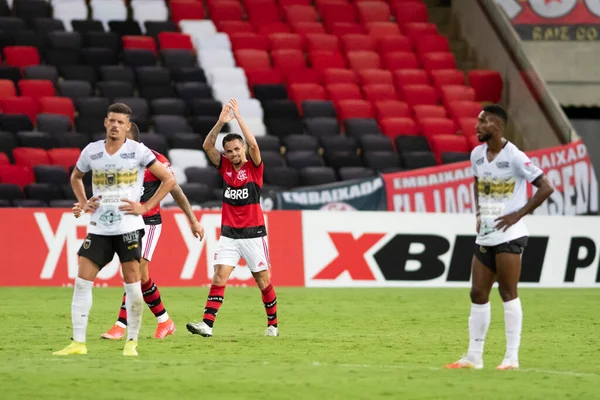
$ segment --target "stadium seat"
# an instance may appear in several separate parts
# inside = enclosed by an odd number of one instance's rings
[[[358,116],[358,117],[343,119],[343,123],[346,134],[354,138],[358,138],[363,135],[372,134],[381,134],[378,124],[376,120],[372,118],[367,118]]]
[[[401,27],[408,23],[419,22],[425,23],[428,22],[428,15],[427,8],[425,4],[420,2],[407,2],[397,1],[392,3],[392,7],[395,18],[397,22]]]
[[[465,77],[463,72],[459,70],[453,69],[441,69],[437,70],[434,70],[430,72],[433,84],[441,95],[441,87],[448,85],[465,85]]]
[[[428,141],[426,137],[422,136],[414,135],[399,135],[394,138],[395,145],[398,152],[402,154],[412,152],[432,152]]]
[[[52,165],[60,166],[68,170],[70,168],[75,165],[78,159],[81,151],[77,148],[56,148],[47,151],[49,160]]]
[[[420,129],[424,136],[428,137],[440,135],[456,135],[456,126],[453,120],[446,118],[423,118],[419,120]]]
[[[123,36],[122,39],[123,45],[123,49],[127,50],[132,49],[141,49],[150,50],[155,53],[157,52],[157,48],[155,39],[149,36]]]
[[[311,166],[300,169],[300,175],[301,183],[307,186],[313,186],[329,184],[333,183],[337,181],[337,176],[334,169],[330,167],[320,166]]]
[[[171,18],[175,23],[179,23],[183,20],[203,20],[205,17],[205,11],[202,2],[197,2],[185,0],[172,0],[168,2],[170,10]]]
[[[33,168],[34,166],[44,164],[50,164],[48,155],[46,149],[36,148],[32,148],[18,147],[13,150],[13,155],[16,165],[24,166]]]
[[[34,182],[35,178],[32,167],[25,165],[18,165],[0,165],[0,183],[5,184],[11,184],[18,185],[22,189],[27,185]]]
[[[391,72],[387,70],[379,69],[363,69],[356,72],[359,81],[361,85],[378,84],[382,84],[393,85],[393,76]]]
[[[0,82],[0,99],[10,97],[16,97],[17,93],[15,83],[11,80],[5,79],[1,79]]]
[[[36,125],[39,130],[43,131],[56,136],[64,134],[72,130],[72,121],[67,115],[55,114],[41,113],[36,116]]]
[[[36,47],[28,46],[8,46],[3,49],[4,53],[5,61],[7,66],[12,66],[21,68],[32,65],[40,65],[40,56]]]
[[[74,122],[75,108],[72,99],[67,97],[43,97],[39,99],[40,105],[40,109],[41,113],[60,114],[64,115],[68,117],[72,123]]]
[[[466,118],[471,118],[476,120],[481,112],[482,111],[482,107],[480,103],[471,101],[451,101],[448,105],[448,112],[457,124],[460,119]]]
[[[243,11],[239,1],[225,0],[218,1],[208,2],[208,8],[210,15],[211,19],[216,23],[223,21],[241,21],[243,18]]]
[[[270,49],[272,45],[272,41],[263,36],[253,32],[240,32],[236,33],[230,33],[229,36],[231,47],[233,51],[249,49],[266,51]],[[286,35],[284,34],[274,34],[277,35]]]
[[[402,70],[406,70],[419,69],[420,65],[418,60],[415,54],[411,52],[389,52],[382,55],[384,67],[391,71]]]
[[[363,34],[348,34],[341,37],[341,43],[342,47],[346,53],[352,51],[369,51],[373,52],[377,51],[377,41],[373,37]]]
[[[58,81],[58,71],[55,66],[47,65],[31,65],[33,66],[23,67],[23,75],[24,79],[41,80],[47,80],[51,81],[55,86]]]
[[[288,23],[307,22],[315,22],[319,20],[319,17],[315,9],[310,5],[291,5],[289,6],[283,7],[283,11],[285,19]]]
[[[413,151],[411,152],[402,153],[401,156],[404,165],[408,170],[417,169],[432,167],[438,165],[436,158],[433,152],[429,151]]]
[[[194,50],[194,46],[192,43],[192,38],[189,34],[174,32],[162,32],[158,34],[158,41],[160,49],[175,49]]]
[[[467,136],[467,138],[469,146],[469,150],[473,150],[476,147],[480,145],[481,145],[476,134],[472,134],[474,135]]]
[[[29,147],[43,149],[48,150],[56,146],[56,141],[54,137],[49,133],[44,132],[40,131],[21,131],[17,133],[17,139],[19,143],[19,147]]]
[[[356,72],[352,70],[343,68],[329,68],[321,70],[322,81],[325,85],[337,83],[342,83],[357,84],[358,80]]]
[[[367,134],[361,136],[358,138],[359,144],[361,151],[365,152],[378,151],[385,151],[394,152],[394,146],[392,141],[390,137],[378,134]]]
[[[446,109],[442,106],[439,105],[423,104],[413,106],[413,112],[416,120],[419,121],[424,118],[444,118],[448,117]]]
[[[265,164],[265,170],[264,175],[265,183],[272,185],[279,186],[290,189],[294,188],[301,185],[299,172],[293,168],[281,166],[270,167]]]
[[[329,117],[312,117],[310,118],[305,118],[304,122],[306,129],[308,133],[322,140],[326,137],[339,136],[340,130],[340,126],[336,116],[335,118]]]
[[[302,108],[302,101],[307,100],[327,100],[325,89],[321,86],[316,84],[293,84],[288,86],[289,98],[296,103],[296,104],[300,112]]]
[[[411,41],[407,37],[400,35],[393,35],[391,36],[386,36],[378,38],[377,44],[377,48],[381,56],[382,55],[389,52],[413,52]]]
[[[438,105],[438,96],[434,88],[428,85],[411,84],[402,86],[398,92],[399,94],[399,99],[405,101],[412,107],[416,105],[423,104]]]
[[[475,100],[481,102],[487,102],[498,103],[501,99],[503,87],[502,77],[498,71],[484,70],[471,70],[468,72],[469,84],[475,90],[476,96]]]
[[[431,52],[422,55],[422,61],[424,69],[429,72],[439,69],[456,69],[456,62],[453,54],[448,52]]]
[[[383,134],[391,138],[393,138],[399,135],[418,135],[418,128],[414,121],[410,118],[406,117],[387,117],[380,120],[380,124],[381,128]]]
[[[442,102],[447,109],[450,103],[456,101],[475,101],[475,90],[471,87],[463,85],[446,85],[441,88],[441,96]]]
[[[363,34],[367,33],[363,25],[357,23],[351,22],[333,22],[329,28],[329,32],[334,35],[341,37],[348,34]]]
[[[160,0],[151,1],[139,0],[131,0],[131,6],[133,17],[141,26],[144,26],[147,21],[167,21],[169,16],[169,10],[164,2]]]
[[[365,25],[371,22],[386,22],[390,21],[391,17],[391,13],[389,5],[385,2],[370,1],[372,2],[360,2],[356,3],[356,6],[358,14],[358,18],[359,22]]]
[[[3,110],[5,114],[23,114],[27,115],[30,119],[32,123],[35,123],[36,116],[39,111],[39,106],[35,99],[28,97],[21,96],[17,97],[6,98],[2,101],[3,103]]]
[[[127,20],[127,15],[128,11],[125,3],[124,2],[109,0],[92,0],[89,2],[92,14],[95,20],[99,20],[103,23],[105,30],[109,30],[109,21],[123,21]]]
[[[319,22],[291,22],[290,25],[293,32],[302,35],[300,36],[305,36],[309,34],[327,34],[325,27]]]
[[[458,135],[436,135],[428,138],[432,149],[435,155],[437,163],[441,163],[442,159],[441,158],[442,153],[449,152],[458,152],[469,153],[469,145],[466,137]]]
[[[326,86],[328,98],[336,104],[340,101],[344,100],[353,99],[362,100],[363,96],[359,86],[355,84],[343,83],[339,83],[337,84],[331,84]]]
[[[21,186],[11,183],[6,183],[2,182],[2,173],[0,170],[0,200],[3,207],[11,207],[14,201],[24,199],[25,195],[23,191]]]
[[[234,51],[235,59],[238,66],[245,69],[268,69],[272,67],[268,51],[249,49],[243,49]]]
[[[448,40],[445,36],[439,35],[425,35],[425,36],[418,38],[416,44],[416,52],[421,56],[428,53],[435,52],[451,52]]]
[[[339,38],[334,35],[322,33],[309,33],[304,35],[304,39],[306,43],[306,48],[309,52],[316,51],[341,52],[340,42]]]
[[[362,89],[365,96],[365,99],[373,103],[384,100],[397,100],[398,96],[394,86],[390,84],[370,84],[362,86]]]
[[[469,141],[474,135],[476,138],[476,125],[478,121],[478,118],[460,118],[458,121],[458,132],[465,136],[469,138]]]
[[[377,119],[381,122],[384,118],[411,118],[411,112],[409,107],[407,103],[396,100],[380,100],[373,103],[374,108]]]
[[[286,71],[307,68],[306,61],[303,52],[299,50],[289,49],[281,49],[279,50],[272,50],[271,55],[273,62],[274,67],[279,69],[282,71]]]
[[[397,90],[406,85],[416,84],[419,85],[429,85],[430,83],[429,78],[427,74],[424,70],[420,69],[404,69],[400,70],[393,71],[394,83]]]
[[[309,54],[309,61],[311,65],[314,69],[321,70],[332,68],[346,68],[346,62],[343,55],[339,52],[317,51],[310,51]]]
[[[55,96],[56,94],[55,88],[52,82],[48,80],[21,80],[18,84],[19,91],[21,96],[30,97],[36,100],[42,97]]]
[[[321,167],[325,165],[320,155],[314,152],[310,151],[288,151],[286,154],[286,160],[288,165],[293,168],[297,170],[301,170],[307,167]]]
[[[368,101],[364,100],[356,99],[349,99],[345,100],[342,100],[336,103],[337,113],[339,120],[342,121],[352,118],[368,118],[370,119],[375,117],[372,105]]]
[[[319,142],[317,138],[313,136],[309,135],[297,134],[291,134],[283,138],[283,144],[287,151],[312,151],[317,153],[319,148]]]
[[[391,22],[371,22],[366,25],[366,27],[368,34],[378,40],[384,37],[401,36],[401,32],[398,24]]]
[[[444,164],[448,164],[469,161],[470,159],[470,153],[468,152],[455,152],[451,151],[449,152],[442,152],[441,155],[441,163]]]
[[[373,51],[351,51],[346,54],[348,62],[349,67],[354,70],[357,71],[364,69],[378,69],[382,67],[382,62],[379,56],[379,54]]]

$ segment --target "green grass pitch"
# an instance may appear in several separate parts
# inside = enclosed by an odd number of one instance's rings
[[[457,360],[467,348],[468,289],[331,289],[277,288],[280,338],[263,337],[266,320],[258,288],[231,288],[226,289],[224,305],[219,312],[212,339],[188,334],[184,323],[201,318],[208,288],[161,288],[163,300],[177,327],[177,333],[163,340],[151,339],[156,323],[149,310],[145,311],[137,358],[124,358],[121,353],[124,342],[103,341],[99,337],[116,319],[122,291],[118,289],[95,288],[88,332],[88,356],[56,357],[51,353],[68,345],[71,334],[70,307],[72,288],[1,288],[3,330],[0,342],[0,377],[1,399],[295,399],[600,399],[600,305],[600,292],[596,290],[521,289],[520,294],[524,309],[524,324],[520,356],[521,371],[495,371],[504,353],[505,342],[502,304],[495,290],[492,297],[492,322],[486,343],[484,370],[443,370],[443,365]]]

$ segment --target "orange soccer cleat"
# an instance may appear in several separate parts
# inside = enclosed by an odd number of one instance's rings
[[[174,323],[170,318],[166,321],[158,324],[154,337],[154,338],[161,339],[165,338],[166,336],[174,334],[176,332],[176,328]]]
[[[100,338],[111,340],[122,340],[124,336],[126,327],[122,327],[116,324],[114,324],[107,332],[102,334]]]

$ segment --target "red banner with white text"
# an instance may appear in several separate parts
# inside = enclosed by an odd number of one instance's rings
[[[86,235],[89,215],[76,220],[68,210],[47,209],[7,208],[0,211],[0,286],[63,286],[71,284],[77,273],[77,253]],[[220,213],[197,213],[197,217],[205,229],[205,239],[200,242],[191,234],[185,215],[179,211],[164,210],[162,233],[149,267],[152,278],[161,286],[198,286],[210,284],[212,277],[212,261],[217,245],[221,221]],[[275,211],[264,214],[269,235],[267,239],[272,265],[272,281],[275,286],[304,286],[304,266],[302,246],[302,228],[301,213]],[[97,286],[121,286],[123,281],[117,256],[103,268],[95,282]],[[255,285],[250,271],[241,259],[239,267],[234,270],[229,285]]]
[[[470,162],[463,162],[424,169],[383,175],[386,187],[388,210],[392,211],[409,212],[474,213],[473,180]],[[581,141],[567,145],[527,152],[533,163],[539,166],[556,189],[549,199],[533,213],[540,215],[571,215],[594,214],[598,212],[598,185],[594,171],[589,159],[585,145]],[[528,195],[532,196],[534,188],[528,184]]]

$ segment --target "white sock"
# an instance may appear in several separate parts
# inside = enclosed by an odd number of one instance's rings
[[[157,321],[158,323],[162,323],[167,321],[169,320],[169,316],[167,312],[165,310],[165,313],[157,317]]]
[[[469,342],[468,357],[475,361],[481,361],[484,347],[485,338],[491,321],[491,308],[489,302],[485,304],[478,304],[472,303],[470,315],[468,320],[469,334]]]
[[[139,332],[141,327],[144,304],[140,281],[135,283],[125,284],[126,298],[126,303],[128,326],[127,334],[128,334],[127,340],[138,340]]]
[[[74,341],[84,343],[86,342],[86,332],[89,314],[92,306],[92,292],[93,282],[76,277],[74,285],[74,289],[72,301],[72,316],[73,338]]]
[[[506,350],[505,359],[509,359],[518,362],[518,352],[520,344],[523,314],[520,298],[515,299],[504,303],[505,328],[506,336]]]

